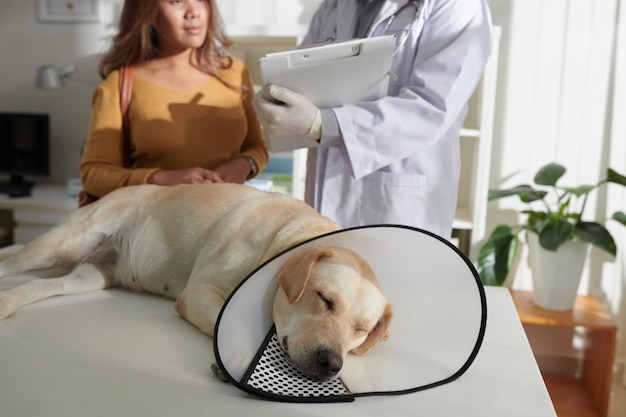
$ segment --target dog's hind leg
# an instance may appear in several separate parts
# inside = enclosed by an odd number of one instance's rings
[[[107,241],[108,236],[100,230],[96,230],[78,216],[72,216],[70,221],[65,221],[61,227],[56,227],[34,239],[14,254],[6,258],[0,254],[0,279],[27,271],[46,269],[59,266],[69,270],[83,260],[91,253]]]
[[[57,278],[35,279],[24,284],[0,292],[0,320],[12,315],[15,311],[27,304],[35,302],[53,296],[74,294],[102,289],[110,287],[114,285],[113,279],[105,272],[106,268],[99,268],[90,263],[81,263],[67,275]]]

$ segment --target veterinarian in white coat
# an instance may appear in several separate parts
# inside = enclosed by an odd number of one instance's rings
[[[371,102],[361,102],[330,109],[317,109],[306,97],[284,88],[270,87],[269,93],[288,106],[275,105],[257,93],[254,103],[260,121],[268,133],[281,135],[305,134],[319,140],[320,147],[309,151],[306,198],[318,211],[336,221],[343,227],[384,223],[405,224],[425,229],[447,238],[451,233],[456,204],[460,165],[459,132],[466,115],[467,103],[481,76],[491,49],[491,20],[486,0],[384,0],[365,36],[396,34],[396,49],[391,70],[398,77],[390,79],[387,97]],[[316,12],[302,45],[354,38],[360,0],[325,0]]]

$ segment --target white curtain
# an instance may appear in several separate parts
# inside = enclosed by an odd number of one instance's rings
[[[489,0],[495,24],[502,26],[502,35],[490,184],[491,188],[509,187],[523,183],[531,183],[536,170],[548,162],[559,162],[568,169],[562,181],[563,185],[595,184],[604,177],[608,167],[626,174],[626,9],[626,0],[591,1],[587,0]],[[611,309],[622,333],[626,330],[626,228],[609,220],[607,224],[616,239],[619,253],[616,259],[598,250],[592,250],[579,293],[596,295]],[[626,207],[626,192],[614,185],[602,188],[591,197],[585,212],[588,217],[602,218]],[[520,204],[513,198],[490,203],[487,224],[488,232],[498,223],[515,224]],[[531,290],[532,286],[527,264],[527,253],[522,251],[512,287]],[[617,357],[621,360],[626,357],[626,343],[622,342]]]

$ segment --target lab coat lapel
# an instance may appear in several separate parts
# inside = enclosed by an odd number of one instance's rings
[[[408,2],[405,0],[393,0],[391,1],[386,1],[382,7],[378,15],[373,22],[368,33],[369,37],[373,36],[378,36],[383,35],[384,24],[381,23],[388,21],[386,20],[401,7]]]

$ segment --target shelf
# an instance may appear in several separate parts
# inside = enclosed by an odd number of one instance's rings
[[[78,206],[75,198],[67,197],[68,190],[66,185],[45,184],[41,183],[35,185],[32,189],[32,193],[30,196],[18,198],[11,198],[4,195],[0,195],[0,209],[17,210],[22,210],[39,213],[47,213],[66,214],[76,209]]]
[[[465,138],[477,139],[480,138],[481,133],[479,129],[463,128],[462,128],[460,132],[460,136],[462,139]]]
[[[249,25],[228,25],[226,29],[229,36],[235,38],[247,37],[250,38],[268,38],[291,37],[295,38],[301,34],[305,34],[309,27],[305,25],[259,25],[255,26]]]
[[[464,230],[471,230],[473,226],[472,217],[470,209],[462,207],[457,207],[456,213],[453,222],[453,229]]]
[[[283,35],[277,34],[272,35],[268,34],[262,35],[256,35],[253,29],[250,29],[251,33],[240,30],[230,36],[234,43],[230,51],[232,55],[241,60],[245,63],[249,70],[255,92],[259,91],[262,87],[259,65],[258,63],[260,58],[267,54],[296,48],[298,44],[298,38],[292,34],[287,34]]]
[[[493,138],[493,121],[495,106],[500,33],[500,28],[494,25],[492,33],[492,52],[484,69],[482,77],[468,103],[468,111],[462,128],[460,132],[460,146],[461,168],[457,200],[457,209],[453,224],[453,234],[460,236],[461,241],[459,245],[471,261],[477,261],[479,250],[482,242],[486,235],[488,193],[490,176],[491,156],[491,150]]]

